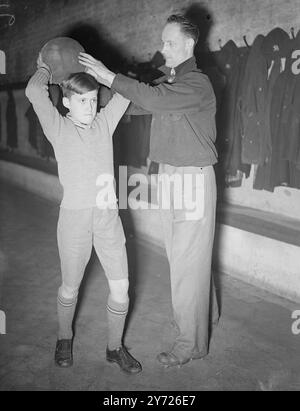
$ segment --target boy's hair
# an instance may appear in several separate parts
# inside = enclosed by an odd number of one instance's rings
[[[180,24],[181,30],[187,37],[194,39],[195,44],[198,42],[199,36],[199,30],[197,26],[188,19],[188,18],[181,14],[172,14],[167,20],[167,24],[174,23]]]
[[[67,80],[64,80],[61,84],[62,91],[64,97],[70,98],[74,94],[84,94],[90,91],[97,90],[99,89],[99,84],[93,76],[87,73],[83,72],[74,73],[69,76]]]

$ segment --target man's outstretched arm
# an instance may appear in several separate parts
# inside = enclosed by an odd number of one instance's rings
[[[157,113],[163,112],[170,113],[183,113],[185,114],[205,110],[215,105],[215,96],[211,85],[208,79],[202,74],[192,72],[188,73],[179,81],[172,84],[163,83],[156,86],[151,86],[120,74],[116,74],[107,69],[103,63],[95,59],[91,56],[85,53],[80,53],[79,61],[97,76],[98,81],[107,83],[115,90],[130,100],[135,104],[150,112]]]

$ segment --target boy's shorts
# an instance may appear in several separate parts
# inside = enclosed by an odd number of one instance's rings
[[[67,286],[74,288],[79,287],[84,274],[85,269],[90,257],[93,245],[107,277],[110,280],[120,280],[128,278],[128,267],[125,243],[126,241],[120,217],[117,209],[113,210],[109,209],[101,210],[95,207],[90,209],[74,210],[61,208],[58,221],[57,236],[63,282]]]

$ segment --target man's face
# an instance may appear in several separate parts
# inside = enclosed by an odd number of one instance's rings
[[[168,23],[165,27],[162,33],[162,38],[163,46],[162,53],[166,61],[166,66],[172,68],[177,66],[185,61],[191,57],[193,53],[193,40],[189,38],[182,32],[179,24],[175,23]]]
[[[76,120],[84,124],[89,125],[92,123],[96,116],[97,110],[97,97],[98,93],[96,89],[83,94],[74,94],[69,98],[64,98],[64,102],[65,106],[69,109],[70,115]]]

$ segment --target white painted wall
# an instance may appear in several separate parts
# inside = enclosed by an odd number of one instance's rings
[[[192,5],[203,5],[209,13],[213,22],[207,41],[211,51],[219,50],[218,40],[221,39],[223,45],[231,39],[239,46],[245,46],[242,36],[246,35],[247,41],[251,45],[258,34],[267,35],[274,27],[278,26],[290,33],[290,28],[294,27],[296,34],[300,28],[300,0],[176,0],[140,0],[138,9],[133,11],[131,15],[125,15],[128,22],[128,35],[131,41],[126,41],[126,36],[121,38],[119,29],[120,25],[120,15],[122,15],[122,3],[120,4],[119,13],[111,18],[111,29],[106,32],[108,40],[125,48],[126,53],[145,60],[157,50],[161,50],[161,30],[168,16],[173,13],[182,11]],[[139,20],[135,19],[138,14]]]
[[[0,76],[2,73],[2,75],[6,74],[6,55],[4,51],[2,50],[0,50]]]
[[[278,26],[290,33],[291,26],[295,28],[296,34],[300,28],[300,0],[212,0],[206,0],[204,3],[212,10],[215,24],[210,33],[209,42],[212,50],[218,49],[218,39],[222,39],[223,46],[228,40],[232,39],[239,46],[245,46],[242,36],[246,35],[247,41],[251,45],[258,34],[266,35],[274,28]]]
[[[23,189],[34,193],[51,201],[60,202],[62,198],[63,190],[61,186],[57,177],[49,174],[19,165],[8,162],[2,161],[0,159],[0,179],[19,186]]]
[[[242,186],[234,188],[227,188],[224,193],[224,200],[231,204],[239,205],[269,212],[300,220],[300,190],[287,187],[276,187],[273,193],[263,190],[253,190],[254,173],[254,167],[252,167],[251,173],[248,179],[243,179]]]

